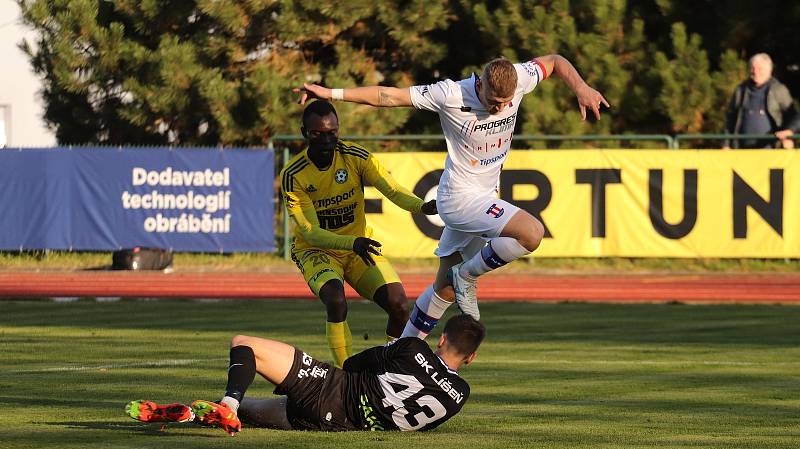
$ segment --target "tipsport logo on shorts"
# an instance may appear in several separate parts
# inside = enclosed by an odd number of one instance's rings
[[[491,216],[496,219],[501,217],[504,213],[504,208],[502,208],[498,207],[496,203],[494,203],[487,209],[486,214]]]

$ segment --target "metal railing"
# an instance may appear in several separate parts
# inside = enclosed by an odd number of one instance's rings
[[[719,142],[727,140],[750,140],[777,141],[773,134],[710,134],[688,133],[675,135],[659,134],[601,135],[518,135],[514,136],[514,141],[578,141],[585,142],[616,141],[637,142],[646,141],[663,143],[668,149],[680,149],[682,143],[693,140],[715,141]],[[381,135],[359,136],[341,136],[344,140],[363,141],[443,141],[445,137],[441,134],[409,134],[407,135]],[[268,145],[273,149],[277,142],[298,142],[304,139],[302,135],[276,135],[271,138]],[[796,134],[788,138],[800,142],[800,134]]]
[[[514,135],[514,142],[525,141],[582,141],[586,142],[599,141],[623,141],[636,142],[640,141],[663,142],[666,148],[675,148],[674,137],[664,134],[587,135]],[[364,141],[444,141],[444,134],[408,134],[406,135],[395,135],[341,136],[343,140]],[[295,142],[304,140],[303,135],[277,135],[270,138],[268,146],[274,147],[277,142]]]
[[[667,148],[673,148],[674,144],[674,140],[671,136],[664,134],[633,134],[629,135],[524,135],[514,136],[514,141],[630,141],[634,142],[639,141],[653,141],[658,142],[663,141]]]
[[[674,149],[679,149],[681,142],[692,140],[716,141],[737,140],[757,140],[764,141],[765,144],[769,142],[777,142],[777,138],[772,134],[691,134],[678,134],[673,137]],[[800,139],[800,135],[793,135],[788,138],[796,141]]]

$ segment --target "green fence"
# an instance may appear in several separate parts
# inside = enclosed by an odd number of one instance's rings
[[[712,148],[719,149],[724,141],[733,139],[746,140],[752,140],[777,141],[772,134],[677,134],[673,136],[665,134],[632,134],[628,135],[514,135],[514,142],[584,142],[590,144],[596,142],[621,142],[633,143],[652,142],[669,149],[691,148],[706,148],[706,145],[698,145],[697,142],[701,142],[713,144]],[[444,136],[440,134],[412,134],[409,135],[342,136],[343,139],[355,141],[374,142],[403,142],[444,141]],[[273,148],[283,143],[302,143],[304,139],[301,135],[277,135],[270,139],[269,146]],[[793,135],[789,139],[800,140],[800,135]],[[694,144],[688,147],[685,145],[690,142]]]
[[[675,140],[672,136],[664,134],[631,134],[629,135],[515,135],[513,139],[515,143],[522,142],[611,142],[637,142],[653,142],[665,148],[675,148]],[[360,136],[341,136],[343,140],[382,142],[392,141],[399,142],[413,142],[432,141],[443,142],[445,137],[441,134],[411,134],[409,135],[382,135]],[[300,135],[277,135],[270,138],[269,145],[274,148],[279,146],[283,143],[300,143],[305,139]]]
[[[720,148],[723,142],[727,140],[762,140],[765,144],[778,142],[775,136],[770,134],[765,135],[761,134],[739,134],[735,135],[725,134],[679,134],[674,136],[673,142],[675,150],[681,147],[681,143],[690,142],[712,142],[716,144],[713,148]],[[706,146],[699,146],[696,143],[688,148],[703,148]],[[794,135],[789,138],[795,140],[800,139],[800,135]]]

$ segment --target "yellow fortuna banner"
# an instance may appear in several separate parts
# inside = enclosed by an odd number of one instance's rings
[[[692,150],[573,150],[532,151],[514,150],[504,164],[499,196],[538,217],[545,225],[546,235],[540,247],[534,254],[538,257],[727,257],[800,258],[800,152],[779,150],[696,151]],[[374,238],[383,244],[383,254],[392,257],[432,257],[443,225],[439,217],[413,216],[394,205],[373,188],[367,188],[367,221],[375,231]],[[377,157],[400,183],[425,199],[434,198],[445,157],[444,153],[379,153]]]

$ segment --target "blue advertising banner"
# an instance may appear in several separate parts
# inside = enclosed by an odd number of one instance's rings
[[[109,250],[139,246],[157,247],[189,252],[268,252],[274,250],[273,204],[274,156],[273,151],[240,149],[130,148],[82,148],[0,150],[0,204],[4,205],[5,215],[0,217],[0,250],[32,249]]]

